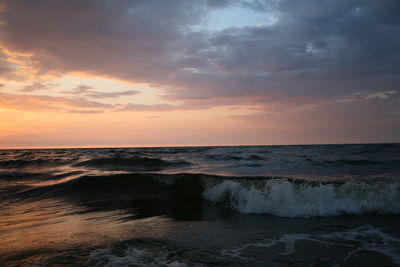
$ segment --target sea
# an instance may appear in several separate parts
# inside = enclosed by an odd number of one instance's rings
[[[227,146],[179,147],[48,149],[0,150],[0,266],[268,266],[400,266],[400,144],[355,144],[349,145]]]

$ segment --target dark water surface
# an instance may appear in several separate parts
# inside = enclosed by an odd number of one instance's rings
[[[365,145],[258,146],[82,149],[16,150],[0,150],[0,266],[42,266],[65,265],[114,266],[366,266],[400,266],[400,144],[371,144]]]

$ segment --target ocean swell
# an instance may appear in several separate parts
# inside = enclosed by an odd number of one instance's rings
[[[65,162],[67,161],[60,159],[47,159],[36,158],[32,159],[18,159],[4,160],[0,160],[0,169],[7,169],[5,170],[16,169],[31,168],[50,167],[59,166],[67,163]]]
[[[100,176],[81,176],[70,180],[57,182],[51,185],[35,187],[20,191],[14,194],[17,198],[41,198],[53,197],[66,199],[80,205],[89,206],[96,209],[111,208],[141,208],[154,211],[151,215],[164,213],[169,211],[178,211],[184,218],[186,213],[200,213],[203,200],[210,201],[218,206],[228,208],[241,213],[254,214],[267,214],[282,217],[296,217],[337,216],[346,214],[359,215],[372,213],[377,214],[400,214],[400,183],[380,183],[370,184],[357,181],[326,183],[276,177],[230,177],[200,174],[184,174],[129,173]]]
[[[72,166],[77,167],[86,167],[99,169],[114,170],[119,170],[142,171],[159,171],[168,168],[180,167],[184,165],[188,165],[189,163],[185,161],[168,161],[160,158],[144,157],[140,157],[136,156],[132,157],[126,157],[115,156],[111,157],[107,157],[97,158],[87,160],[77,163]]]

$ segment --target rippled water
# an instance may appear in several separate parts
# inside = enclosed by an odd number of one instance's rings
[[[163,266],[254,265],[267,264],[271,266],[304,265],[354,265],[399,264],[400,246],[399,235],[400,215],[400,144],[371,144],[361,145],[266,146],[78,149],[22,150],[0,150],[0,265],[52,265],[57,263],[100,266],[107,265]],[[321,251],[321,255],[315,255],[314,249]]]

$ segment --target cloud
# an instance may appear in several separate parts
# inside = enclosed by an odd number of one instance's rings
[[[109,92],[92,92],[85,95],[91,98],[96,98],[100,99],[105,98],[113,98],[123,96],[128,96],[135,95],[140,93],[139,91],[129,90],[125,91]]]
[[[117,110],[120,111],[167,111],[178,110],[182,110],[182,107],[170,105],[168,104],[160,104],[148,105],[138,104],[128,103],[130,104],[123,105]]]
[[[73,88],[71,93],[76,94],[81,94],[90,93],[93,88],[89,86],[85,85],[79,85],[74,88]],[[71,92],[66,92],[69,93]]]
[[[391,91],[385,91],[365,92],[357,92],[351,95],[338,100],[338,103],[352,102],[363,101],[384,101],[385,103],[394,102],[395,106],[400,99],[397,97],[400,93],[400,91],[397,91],[393,90]]]
[[[73,3],[66,1],[41,1],[34,3],[30,1],[16,1],[6,1],[2,27],[3,45],[16,52],[33,53],[31,60],[41,74],[53,70],[61,72],[78,71],[99,75],[113,76],[122,79],[149,82],[166,79],[170,73],[181,67],[177,59],[181,53],[186,50],[184,33],[190,26],[200,21],[208,1],[129,1],[125,0],[115,3],[104,0],[93,2],[86,1]]]
[[[365,96],[365,99],[388,99],[390,96],[398,94],[398,92],[396,91],[384,91],[380,92],[369,94]]]
[[[361,88],[366,91],[370,91],[377,87],[394,90],[393,85],[400,83],[400,40],[394,37],[400,33],[400,21],[395,19],[393,10],[400,11],[398,1],[379,2],[373,1],[256,1],[259,5],[263,3],[265,12],[279,12],[279,22],[267,27],[258,27],[228,28],[211,36],[209,49],[202,52],[202,57],[212,63],[205,69],[190,73],[183,72],[175,76],[175,83],[180,90],[174,90],[172,96],[183,98],[225,97],[229,96],[239,98],[246,96],[281,96],[287,99],[312,95],[329,97],[343,95]]]
[[[98,98],[96,99],[113,98],[123,96],[129,96],[138,94],[141,92],[134,90],[130,90],[111,92],[101,92],[90,86],[86,85],[78,85],[70,91],[62,91],[62,93],[77,95],[82,95],[89,98]]]
[[[237,102],[233,100],[229,99],[223,100],[219,99],[195,100],[191,99],[183,103],[177,104],[172,105],[167,103],[159,104],[133,104],[135,103],[119,104],[115,106],[118,106],[117,111],[174,111],[197,110],[202,110],[207,109],[224,106],[225,107],[237,107]],[[256,101],[252,100],[246,100],[244,99],[240,105],[253,105],[253,109],[255,110],[259,109]]]
[[[40,91],[44,90],[51,90],[53,89],[55,85],[50,85],[37,82],[36,82],[32,84],[24,87],[19,91],[24,92]]]
[[[111,109],[115,106],[99,102],[92,101],[82,98],[74,98],[58,97],[42,95],[22,95],[16,94],[0,93],[0,105],[4,108],[8,108],[20,110],[39,111],[57,110],[61,110],[71,108],[92,108]]]
[[[306,140],[300,142],[315,143],[326,143],[328,139],[338,142],[375,142],[385,137],[389,140],[396,140],[400,129],[400,107],[396,101],[372,101],[364,99],[358,99],[356,103],[351,101],[338,103],[331,100],[289,109],[282,109],[278,112],[268,113],[268,110],[248,115],[235,116],[234,118],[250,124],[268,128],[267,133],[275,132],[280,137],[291,136],[293,143],[297,143],[301,140]]]
[[[0,17],[0,81],[38,81],[21,90],[35,95],[0,93],[0,106],[4,108],[34,111],[57,111],[88,115],[104,112],[141,112],[140,117],[162,113],[168,118],[170,111],[189,111],[222,107],[229,108],[216,110],[227,116],[236,115],[220,123],[232,122],[236,130],[254,133],[266,142],[271,143],[269,133],[273,131],[280,141],[287,135],[296,143],[306,140],[316,143],[320,140],[366,141],[375,140],[398,140],[400,120],[400,38],[400,0],[231,0],[140,0],[98,1],[40,0],[2,0]],[[109,104],[101,102],[112,98],[137,95],[135,90],[115,91],[111,88],[95,88],[83,84],[69,89],[51,88],[51,82],[43,83],[47,77],[61,77],[65,74],[100,77],[135,83],[143,83],[161,92],[162,102],[154,104],[121,103]],[[232,9],[247,9],[243,14],[254,12],[265,19],[246,26],[220,28],[213,24],[213,12],[228,12]],[[130,114],[115,114],[106,117],[119,124],[122,117],[133,118]],[[46,96],[46,92],[51,90],[63,97]],[[199,118],[201,112],[194,112],[193,121]],[[243,110],[225,110],[243,106]],[[3,89],[9,92],[13,87]],[[245,18],[237,17],[238,22]]]
[[[71,110],[68,112],[72,113],[83,114],[95,114],[102,113],[105,111],[103,110]]]
[[[17,72],[16,65],[12,63],[9,57],[2,47],[1,46],[1,40],[0,43],[0,78],[6,80],[19,80],[22,78],[15,72]],[[0,24],[0,28],[1,30],[1,26]],[[1,19],[0,22],[1,24]]]
[[[213,106],[245,103],[268,105],[275,103],[293,107],[300,106],[317,101],[337,100],[360,90],[365,94],[373,94],[378,87],[384,91],[399,91],[393,86],[400,83],[400,39],[395,37],[400,35],[399,0],[380,1],[366,0],[336,0],[226,1],[188,1],[184,0],[158,1],[81,1],[77,2],[42,0],[38,1],[20,0],[7,0],[2,14],[1,35],[1,45],[16,53],[31,54],[30,63],[40,75],[47,72],[69,73],[80,72],[87,74],[150,84],[163,90],[165,99],[184,101],[183,109],[189,106]],[[232,27],[217,31],[204,26],[212,9],[223,9],[233,5],[265,13],[266,20],[272,16],[276,18],[273,23],[262,26]],[[135,91],[99,92],[83,85],[73,90],[75,94],[97,99],[137,94]],[[152,106],[131,104],[124,108],[128,110],[139,110],[147,108],[166,110],[176,107],[162,104]]]
[[[153,119],[160,118],[160,116],[147,116],[144,118]]]

